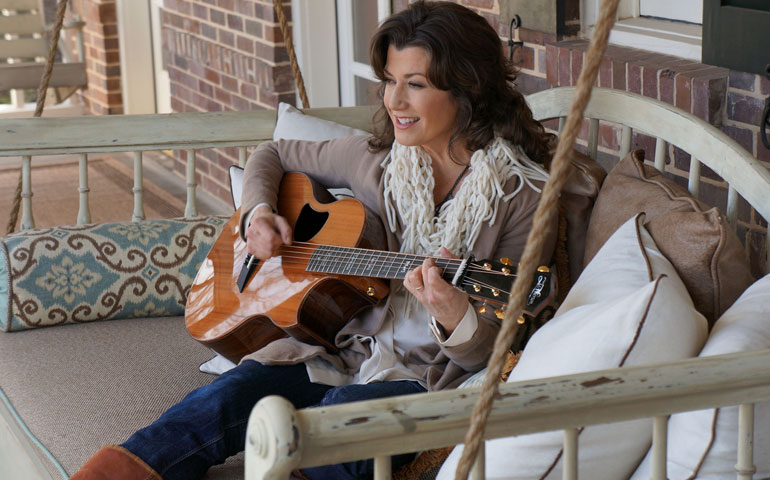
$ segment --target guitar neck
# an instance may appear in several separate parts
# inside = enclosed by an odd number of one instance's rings
[[[450,280],[464,261],[460,260],[401,253],[326,245],[318,245],[309,260],[306,269],[310,272],[349,275],[390,279],[404,279],[407,273],[422,264],[426,258],[434,258],[436,265],[444,270],[444,277]]]

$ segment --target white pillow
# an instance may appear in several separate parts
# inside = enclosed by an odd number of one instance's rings
[[[661,255],[649,234],[641,225],[642,219],[640,215],[631,219],[615,232],[584,270],[553,319],[540,328],[530,339],[508,381],[513,382],[617,367],[670,361],[693,356],[699,351],[707,335],[707,321],[695,309],[685,287],[668,261]],[[650,446],[652,425],[648,419],[634,421],[585,427],[579,436],[580,477],[594,479],[628,478]],[[556,431],[486,441],[486,478],[504,479],[561,478],[563,432]],[[453,478],[462,447],[458,445],[450,455],[440,471],[438,479]]]
[[[278,107],[276,124],[273,135],[273,140],[288,139],[319,141],[345,137],[355,135],[366,134],[367,132],[330,121],[304,114],[303,112],[291,105],[281,102]]]
[[[698,479],[712,479],[735,478],[737,473],[734,467],[737,461],[738,427],[738,406],[679,413],[671,416],[668,425],[668,441],[667,470],[669,479],[678,480],[697,476]],[[749,287],[730,308],[718,319],[699,357],[765,349],[770,348],[770,274]],[[754,440],[754,463],[757,469],[754,478],[770,478],[770,402],[763,402],[755,405],[754,429],[756,433]],[[649,454],[632,478],[646,480],[650,477],[651,459]]]

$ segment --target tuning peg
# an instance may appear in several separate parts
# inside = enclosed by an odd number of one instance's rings
[[[550,271],[549,267],[545,266],[541,266],[537,268],[537,271],[541,273],[546,273],[550,272]]]
[[[523,325],[525,322],[525,318],[523,316],[519,316],[517,319],[517,323],[520,325]]]
[[[511,260],[507,257],[502,257],[500,260],[501,263],[507,266],[513,266],[513,264]]]
[[[490,263],[486,262],[483,263],[483,268],[486,270],[490,270],[492,269],[492,265]]]
[[[482,288],[480,285],[476,284],[474,284],[472,288],[477,293],[481,292]]]
[[[497,297],[501,295],[499,294],[501,293],[499,289],[492,289],[492,292],[493,296]]]
[[[482,314],[486,313],[487,310],[486,305],[482,305],[478,310],[479,313]]]
[[[504,316],[504,310],[502,309],[496,309],[495,312],[495,314],[497,318],[502,320]]]
[[[508,276],[511,275],[511,269],[507,268],[508,267],[503,267],[502,269],[501,267],[501,271],[504,275]]]
[[[374,296],[376,292],[375,288],[371,286],[369,286],[366,292],[368,296]]]

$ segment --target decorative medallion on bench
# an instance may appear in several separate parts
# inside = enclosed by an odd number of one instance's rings
[[[7,236],[0,241],[0,330],[13,331],[70,323],[125,318],[182,315],[194,275],[226,222],[226,217],[199,217],[199,218],[112,223],[35,229]]]

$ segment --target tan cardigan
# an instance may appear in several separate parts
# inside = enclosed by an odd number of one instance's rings
[[[389,150],[373,153],[368,150],[367,136],[355,136],[341,139],[319,142],[284,140],[262,144],[251,155],[245,169],[243,182],[242,212],[248,212],[259,203],[266,202],[275,208],[279,184],[284,172],[301,171],[328,188],[348,187],[365,206],[385,219],[381,164]],[[491,313],[479,314],[478,329],[470,340],[458,346],[443,347],[433,343],[414,348],[407,352],[404,358],[405,365],[424,379],[430,390],[438,390],[457,386],[472,374],[485,366],[500,326],[497,318]],[[380,329],[390,304],[388,297],[384,302],[362,313],[348,323],[337,335],[336,341],[341,353],[334,355],[327,353],[324,348],[305,344],[291,338],[277,340],[244,358],[267,364],[295,364],[320,355],[344,373],[355,373],[369,353],[369,349],[353,338],[354,334],[373,336]],[[494,225],[485,223],[471,253],[478,259],[498,259],[505,256],[517,262],[522,255],[540,194],[525,185],[521,191],[507,203],[500,201]],[[386,228],[389,251],[399,252],[401,233],[400,225],[395,235]],[[546,240],[542,262],[547,263],[552,255],[556,234],[555,224],[552,233]],[[514,176],[504,187],[506,194],[512,192],[519,181]],[[400,281],[391,281],[391,290],[402,288]]]

